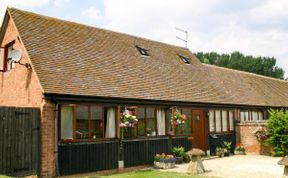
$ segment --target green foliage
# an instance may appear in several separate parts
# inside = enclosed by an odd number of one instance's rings
[[[226,149],[229,153],[231,150],[231,146],[232,142],[228,142],[224,141],[223,144],[222,148]]]
[[[278,110],[270,110],[269,112],[269,116],[267,128],[268,134],[268,142],[273,148],[273,153],[271,153],[275,156],[283,156],[288,154],[288,111]]]
[[[184,147],[178,146],[180,147],[173,147],[172,149],[172,153],[177,157],[181,157],[185,155],[185,151]]]
[[[239,70],[258,74],[276,78],[283,79],[284,79],[284,70],[281,68],[276,66],[276,59],[273,57],[257,57],[249,56],[251,55],[246,56],[241,53],[237,51],[234,52],[230,54],[219,54],[215,52],[211,52],[207,53],[199,52],[195,54],[199,60],[203,63],[210,64],[218,66],[230,68]]]

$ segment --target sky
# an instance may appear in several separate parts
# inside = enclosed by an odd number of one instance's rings
[[[184,42],[175,37],[185,38],[185,34],[175,29],[177,27],[188,31],[188,48],[194,53],[202,51],[207,52],[230,53],[234,51],[240,51],[246,55],[275,57],[277,60],[277,65],[285,70],[285,77],[288,78],[288,0],[81,0],[0,0],[0,22],[2,22],[7,5],[34,12],[50,16],[93,26],[126,33],[180,46],[185,46]]]

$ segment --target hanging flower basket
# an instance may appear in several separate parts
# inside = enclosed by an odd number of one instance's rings
[[[267,131],[264,127],[260,126],[261,127],[258,127],[252,132],[256,137],[259,142],[263,142],[264,141],[268,138]]]
[[[185,114],[181,114],[176,108],[176,110],[174,114],[174,123],[176,131],[177,132],[183,133],[183,127],[187,119],[187,116]]]
[[[121,121],[120,125],[121,131],[121,137],[123,140],[124,136],[124,131],[126,132],[130,131],[128,132],[133,132],[132,129],[133,128],[137,125],[138,121],[138,120],[135,115],[130,114],[128,110],[125,110],[121,115]],[[130,133],[131,135],[134,133]]]

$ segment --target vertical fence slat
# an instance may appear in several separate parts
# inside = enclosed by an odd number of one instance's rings
[[[38,171],[34,165],[38,165],[37,161],[34,160],[39,160],[39,154],[38,149],[36,149],[39,145],[39,140],[38,130],[34,134],[34,128],[37,123],[39,119],[40,109],[38,108],[26,108],[4,107],[0,107],[0,159],[0,174],[17,175],[28,175],[34,173]]]

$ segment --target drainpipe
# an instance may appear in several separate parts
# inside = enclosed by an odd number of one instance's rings
[[[55,161],[56,175],[59,176],[59,169],[58,154],[58,102],[57,104],[56,100],[54,100],[55,104],[55,111],[54,109],[55,117],[54,122],[55,134],[54,132],[55,136],[55,146],[54,151],[55,157]]]

